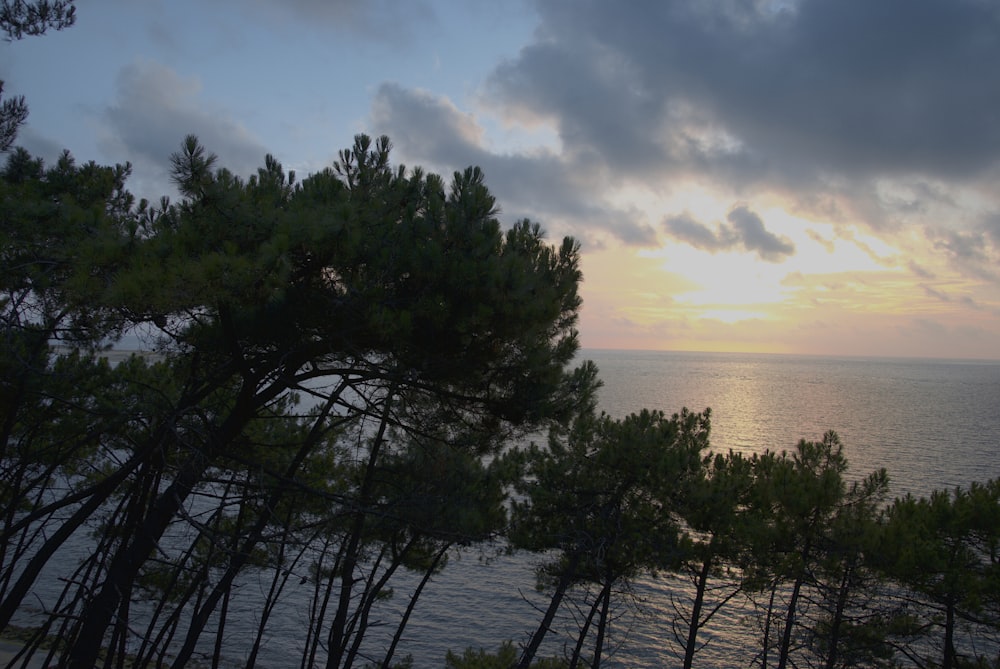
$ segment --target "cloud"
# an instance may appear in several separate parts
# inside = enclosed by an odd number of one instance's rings
[[[927,207],[947,204],[955,185],[984,175],[1000,166],[1000,79],[992,73],[1000,59],[1000,6],[980,0],[791,0],[783,2],[668,0],[631,3],[626,7],[597,0],[539,0],[537,37],[492,72],[484,89],[491,108],[514,122],[548,123],[557,134],[567,160],[599,167],[616,177],[657,187],[691,177],[740,198],[771,192],[799,202],[804,214],[866,223],[875,228],[904,225],[922,215],[931,221],[938,214]],[[933,189],[912,188],[902,197],[880,197],[873,183],[926,181]]]
[[[696,221],[689,213],[685,212],[665,219],[664,225],[669,235],[675,239],[689,244],[699,249],[715,252],[732,248],[736,240],[732,237],[731,232],[724,229],[715,232],[707,226]]]
[[[1000,286],[1000,275],[997,271],[997,262],[1000,257],[1000,246],[995,243],[987,229],[965,230],[937,229],[928,231],[928,236],[931,242],[933,251],[947,260],[950,265],[962,275]]]
[[[675,239],[712,253],[737,249],[756,253],[763,260],[769,262],[779,262],[795,252],[794,244],[786,238],[780,237],[768,231],[760,217],[744,205],[737,205],[727,215],[728,224],[719,222],[716,230],[698,222],[688,213],[666,218],[664,226],[668,234]]]
[[[756,251],[762,259],[771,262],[777,262],[786,256],[793,254],[795,250],[794,244],[785,238],[780,237],[766,230],[760,217],[745,206],[738,206],[730,211],[727,217],[738,238],[747,250]]]
[[[656,245],[656,233],[637,210],[619,207],[602,200],[598,194],[609,176],[597,166],[593,169],[574,163],[565,156],[548,150],[540,150],[529,153],[496,153],[487,145],[483,129],[474,115],[460,111],[451,101],[444,97],[390,83],[379,86],[373,102],[372,124],[376,132],[388,135],[396,148],[397,157],[443,173],[449,178],[451,171],[470,165],[482,166],[490,187],[508,218],[530,218],[540,220],[546,228],[557,227],[561,232],[581,237],[585,243],[598,246],[605,235],[629,245]]]
[[[171,69],[157,63],[142,63],[125,66],[117,75],[115,100],[102,113],[100,119],[103,125],[101,148],[115,159],[130,161],[134,164],[139,193],[154,198],[173,190],[168,180],[170,155],[178,150],[184,137],[189,134],[197,135],[206,148],[219,156],[221,165],[240,175],[252,174],[262,162],[267,152],[259,141],[229,112],[223,109],[214,109],[202,98],[200,85],[196,79],[184,79]]]
[[[824,237],[819,233],[811,229],[807,229],[806,232],[811,239],[821,245],[830,254],[834,253],[836,247],[834,241],[831,240]]]

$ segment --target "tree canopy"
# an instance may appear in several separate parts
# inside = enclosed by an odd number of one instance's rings
[[[363,564],[388,547],[387,574],[401,566],[435,569],[433,556],[453,544],[487,537],[503,515],[497,501],[475,513],[495,517],[476,521],[468,514],[444,527],[438,507],[472,509],[480,501],[447,481],[493,476],[469,459],[495,454],[511,438],[571,414],[586,395],[594,373],[567,373],[577,347],[579,248],[571,238],[549,247],[539,226],[524,220],[502,231],[483,173],[474,167],[454,174],[449,186],[438,176],[391,165],[389,139],[359,136],[333,167],[298,182],[269,155],[258,173],[245,180],[228,171],[191,136],[173,157],[174,177],[184,199],[155,208],[133,201],[123,189],[128,167],[77,166],[68,155],[48,170],[21,150],[12,154],[3,173],[4,235],[3,310],[9,379],[20,379],[5,408],[9,470],[4,492],[14,501],[4,535],[18,547],[5,565],[3,612],[14,612],[39,571],[20,567],[20,555],[51,556],[77,527],[101,527],[105,537],[57,611],[69,666],[92,666],[101,647],[127,646],[133,594],[151,578],[174,580],[196,568],[195,558],[209,548],[223,560],[215,585],[177,604],[194,621],[181,654],[189,653],[215,607],[224,605],[234,579],[272,544],[275,527],[292,525],[296,545],[315,523],[325,523],[341,536],[331,573],[341,591],[330,599],[331,617],[314,621],[327,637],[331,667],[350,663],[367,609],[386,583],[358,576]],[[133,401],[108,407],[106,421],[119,427],[113,439],[83,422],[66,421],[75,434],[53,433],[43,412],[53,404],[85,408],[112,397],[88,385],[68,384],[54,372],[71,360],[81,374],[101,374],[144,385]],[[143,337],[156,356],[109,367],[93,354],[126,334]],[[162,556],[166,536],[193,538],[192,550]],[[212,525],[193,521],[194,508],[217,508]],[[401,474],[387,482],[390,471],[427,474],[401,490]],[[321,503],[284,507],[307,490]],[[53,522],[65,528],[49,539],[38,531]]]

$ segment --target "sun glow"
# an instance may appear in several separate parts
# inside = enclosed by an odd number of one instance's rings
[[[756,320],[765,320],[770,317],[765,311],[755,311],[736,309],[722,308],[724,309],[710,309],[700,312],[700,318],[708,320],[713,320],[728,324],[732,324],[745,321]]]
[[[792,213],[791,206],[773,197],[744,202],[735,196],[723,197],[693,183],[690,188],[671,187],[659,193],[634,188],[618,191],[617,205],[646,212],[645,219],[658,235],[660,245],[636,249],[609,239],[605,247],[585,252],[581,331],[587,334],[585,345],[596,347],[761,352],[850,352],[873,349],[886,354],[917,354],[943,333],[929,329],[944,317],[949,337],[982,350],[995,326],[985,323],[1000,312],[991,306],[990,294],[975,290],[981,284],[955,267],[954,256],[939,251],[923,229],[875,230],[860,223],[814,221]],[[671,236],[662,221],[681,214],[705,229],[705,238],[691,242]],[[740,236],[728,214],[739,205],[759,218],[763,229]]]

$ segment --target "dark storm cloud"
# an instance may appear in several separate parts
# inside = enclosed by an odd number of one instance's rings
[[[593,196],[609,180],[600,163],[589,166],[568,162],[564,157],[548,151],[540,151],[529,154],[496,154],[483,147],[479,126],[473,116],[463,113],[445,100],[425,92],[406,89],[394,84],[384,84],[378,89],[373,106],[374,127],[378,133],[388,135],[396,148],[397,155],[450,177],[451,172],[469,165],[477,165],[483,168],[489,186],[498,199],[506,219],[528,217],[548,227],[553,220],[573,223],[572,233],[586,241],[597,231],[605,231],[629,245],[652,245],[656,243],[655,231],[644,221],[640,213],[601,202]]]
[[[555,119],[565,147],[580,155],[600,156],[613,169],[639,174],[649,169],[696,171],[729,180],[779,179],[793,184],[828,173],[851,175],[922,173],[955,179],[996,164],[1000,151],[1000,79],[994,72],[1000,57],[1000,11],[996,3],[979,0],[806,0],[786,3],[729,1],[659,0],[624,4],[590,0],[540,0],[537,5],[541,18],[537,41],[495,71],[490,84],[495,100],[512,111]]]
[[[152,189],[139,194],[155,197],[172,191],[168,177],[171,154],[178,150],[184,137],[190,134],[196,135],[207,150],[219,156],[219,164],[240,175],[252,174],[262,163],[267,152],[259,142],[229,114],[208,108],[199,98],[199,88],[196,82],[183,79],[169,68],[156,64],[126,66],[118,75],[115,101],[101,114],[106,132],[101,147],[115,159],[128,159],[137,166],[137,174],[151,182],[143,185]]]
[[[732,208],[727,216],[728,224],[720,223],[714,229],[695,220],[691,215],[686,213],[668,218],[664,221],[664,228],[671,237],[695,247],[712,253],[736,249],[740,249],[756,253],[763,260],[769,262],[778,262],[795,252],[795,247],[790,241],[766,230],[763,222],[759,216],[743,205]]]

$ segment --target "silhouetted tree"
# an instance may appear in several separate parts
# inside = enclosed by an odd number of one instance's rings
[[[499,477],[478,460],[493,457],[510,438],[571,415],[593,383],[593,374],[566,374],[577,347],[579,248],[571,239],[550,248],[538,226],[524,220],[503,232],[481,170],[457,172],[449,188],[439,177],[390,165],[388,140],[359,136],[334,167],[298,183],[272,157],[247,181],[215,166],[216,159],[190,137],[172,160],[182,202],[136,205],[122,187],[128,168],[75,167],[68,155],[50,171],[22,151],[13,153],[2,176],[4,337],[12,343],[2,360],[22,386],[4,386],[13,402],[5,406],[4,499],[9,501],[2,556],[36,555],[38,567],[50,564],[69,534],[89,528],[99,531],[97,544],[78,569],[41,630],[60,639],[53,652],[66,666],[93,667],[102,645],[119,658],[131,639],[133,607],[149,607],[163,626],[146,630],[142,661],[151,664],[172,641],[182,618],[188,622],[175,663],[183,663],[213,614],[223,632],[230,591],[245,568],[279,568],[316,535],[307,524],[319,518],[337,533],[335,588],[324,627],[331,667],[352,664],[370,609],[386,584],[367,570],[374,555],[388,571],[402,566],[432,573],[443,565],[446,547],[488,537],[501,518]],[[94,368],[90,385],[52,376],[51,366],[71,361],[51,341],[83,354],[100,348],[128,331],[142,334],[157,355],[117,365],[80,360]],[[36,563],[19,572],[7,560],[5,611],[17,610],[22,585],[30,586]],[[96,402],[109,408],[99,424],[81,417]],[[36,465],[12,443],[47,456]],[[494,493],[481,497],[470,494],[475,481]],[[58,403],[79,407],[79,420]]]
[[[742,590],[738,569],[755,528],[752,514],[748,513],[748,501],[753,482],[753,460],[731,451],[727,454],[711,454],[705,457],[702,468],[691,480],[678,501],[678,512],[686,531],[681,569],[689,575],[695,593],[683,624],[673,623],[675,637],[684,650],[683,668],[691,669],[698,647],[698,632],[708,624],[714,615]],[[722,584],[711,588],[712,577],[722,577]],[[714,601],[706,601],[714,589],[717,597]]]
[[[608,624],[608,612],[614,585],[646,571],[674,567],[679,557],[679,530],[676,514],[677,499],[686,488],[685,481],[701,467],[702,450],[708,446],[709,415],[686,411],[669,418],[661,412],[645,410],[620,420],[584,411],[567,430],[553,429],[546,449],[534,445],[520,453],[526,468],[516,487],[521,497],[514,502],[511,537],[514,547],[536,551],[556,551],[554,558],[539,567],[539,584],[553,589],[546,613],[521,656],[519,667],[528,668],[569,589],[577,584],[594,583],[599,589],[580,629],[569,665],[576,666],[592,620],[597,619],[591,666],[599,666]]]
[[[901,652],[921,662],[947,668],[981,666],[996,659],[997,642],[1000,637],[1000,504],[1000,481],[992,480],[984,484],[973,483],[969,487],[935,491],[928,497],[915,498],[911,495],[896,499],[888,510],[884,539],[874,562],[905,588],[904,602],[907,606],[909,627],[900,627],[901,634],[895,635]],[[937,660],[926,652],[934,648]]]

